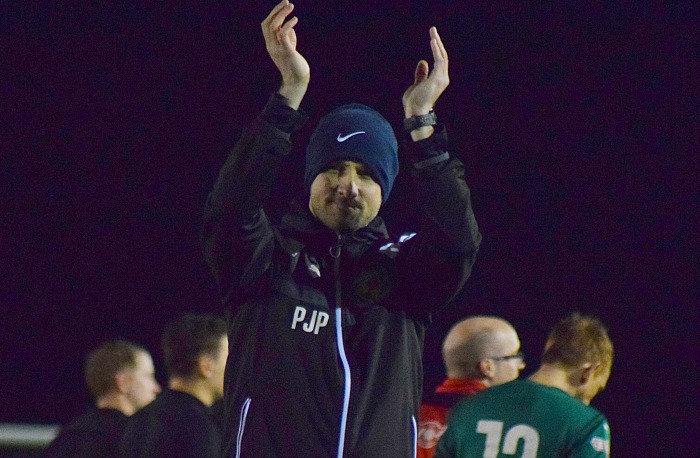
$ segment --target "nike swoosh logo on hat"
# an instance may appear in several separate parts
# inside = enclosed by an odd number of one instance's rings
[[[339,133],[337,137],[337,141],[339,142],[343,142],[352,137],[356,135],[367,133],[364,131],[357,131],[359,132],[355,132],[348,134],[344,136]]]

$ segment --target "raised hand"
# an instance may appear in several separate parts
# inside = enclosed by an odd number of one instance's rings
[[[429,72],[429,64],[424,60],[419,61],[416,68],[414,78],[414,83],[404,92],[402,100],[406,118],[416,115],[427,114],[432,108],[441,94],[449,84],[448,63],[448,56],[440,37],[435,27],[431,27],[429,32],[430,34],[430,45],[432,50],[434,62],[433,70]]]
[[[267,51],[282,75],[282,85],[278,93],[285,97],[292,108],[298,109],[309,83],[310,77],[310,68],[307,61],[296,49],[297,39],[294,27],[298,22],[298,18],[295,16],[284,22],[294,9],[294,5],[287,0],[283,0],[276,5],[261,24],[262,31],[265,39]]]

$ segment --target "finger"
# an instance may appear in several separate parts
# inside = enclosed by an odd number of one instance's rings
[[[298,18],[295,16],[285,23],[280,29],[276,31],[276,36],[277,40],[281,43],[290,44],[293,40],[294,35],[295,37],[295,32],[293,28],[298,22]]]
[[[282,7],[275,16],[271,19],[270,26],[270,30],[276,30],[280,28],[288,15],[291,13],[294,8],[294,4],[287,2],[287,4]]]
[[[270,24],[279,11],[289,5],[289,0],[283,0],[277,4],[270,12],[266,18],[261,22],[264,24]]]
[[[436,27],[431,27],[430,29],[431,47],[433,50],[434,57],[437,58],[439,54],[441,59],[447,60],[447,53],[443,43],[440,36],[437,31]],[[437,44],[437,48],[433,48],[433,44]]]
[[[424,60],[419,61],[415,70],[414,77],[414,84],[417,84],[424,80],[428,77],[429,69],[428,63]]]
[[[439,35],[435,26],[431,26],[429,29],[430,38],[432,39],[435,38],[439,38]]]
[[[434,60],[434,71],[446,76],[448,73],[448,58],[446,50],[438,33],[435,27],[431,27],[430,32],[431,40],[430,44]]]
[[[263,29],[263,33],[268,33],[271,31],[275,31],[279,29],[287,16],[289,15],[294,8],[294,5],[287,0],[285,0],[279,4],[275,7],[261,25]]]
[[[294,16],[281,27],[280,32],[283,34],[287,34],[298,22],[298,17]]]

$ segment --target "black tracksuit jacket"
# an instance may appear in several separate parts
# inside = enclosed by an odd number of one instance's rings
[[[442,127],[430,138],[407,146],[399,157],[407,159],[413,182],[413,196],[404,203],[415,214],[400,212],[411,224],[391,239],[380,216],[357,232],[341,237],[313,218],[305,205],[291,204],[288,212],[278,205],[289,192],[281,187],[288,161],[301,160],[291,152],[290,134],[306,121],[306,116],[285,106],[273,95],[260,116],[247,128],[226,161],[207,200],[201,237],[205,256],[216,279],[229,320],[230,353],[225,380],[226,419],[223,436],[224,457],[410,457],[415,455],[416,423],[421,398],[423,374],[422,361],[424,333],[431,314],[453,298],[469,276],[481,239],[472,210],[462,163],[447,152],[447,135]]]

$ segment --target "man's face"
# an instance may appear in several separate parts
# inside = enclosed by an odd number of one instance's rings
[[[381,187],[374,180],[371,175],[371,170],[363,164],[352,161],[338,161],[331,164],[329,168],[317,175],[311,186],[309,207],[314,216],[331,229],[341,233],[351,232],[367,226],[378,214],[382,201]]]
[[[127,379],[127,389],[126,394],[127,398],[137,411],[155,399],[156,395],[161,391],[161,387],[156,380],[154,366],[151,356],[147,352],[138,351],[135,356],[136,366],[132,369],[126,369]]]
[[[498,385],[509,382],[519,377],[521,371],[526,367],[522,357],[516,356],[520,350],[520,342],[516,332],[511,329],[500,331],[498,337],[502,354],[499,359],[495,359],[495,373],[491,381],[492,386]]]
[[[227,336],[222,336],[218,353],[214,359],[213,357],[213,375],[211,379],[213,386],[213,391],[215,395],[215,401],[223,397],[224,387],[224,376],[226,364],[229,352],[228,347],[228,340]]]

